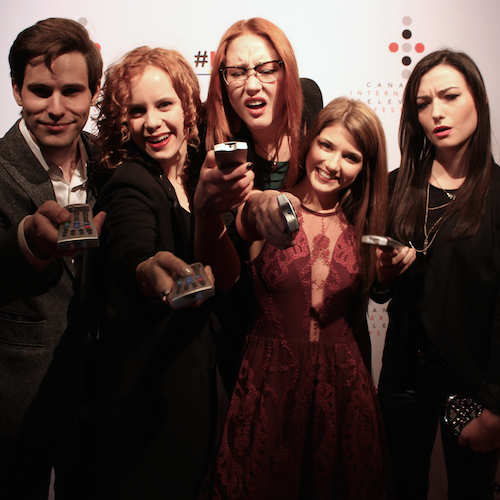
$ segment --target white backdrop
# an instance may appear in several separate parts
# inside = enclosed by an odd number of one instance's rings
[[[500,70],[498,65],[500,0],[456,0],[451,3],[440,0],[312,0],[292,4],[282,0],[256,0],[246,3],[224,0],[186,0],[179,2],[164,0],[91,0],[67,2],[60,0],[18,0],[12,1],[4,0],[0,8],[0,92],[4,97],[0,119],[0,135],[4,134],[20,114],[12,95],[7,57],[11,44],[19,32],[37,21],[51,16],[66,17],[78,20],[87,27],[93,40],[100,45],[106,66],[131,49],[139,45],[162,46],[179,50],[193,66],[199,77],[205,97],[209,78],[211,52],[215,51],[223,32],[237,20],[258,16],[267,18],[282,28],[291,41],[297,56],[301,76],[312,78],[320,85],[326,103],[335,97],[345,95],[360,99],[375,108],[383,122],[389,145],[390,169],[396,168],[399,160],[397,137],[402,92],[406,81],[406,74],[423,55],[445,46],[467,52],[477,63],[485,79],[493,117],[495,159],[500,160]],[[406,67],[401,61],[406,56],[412,61]],[[402,37],[406,29],[408,38]]]
[[[45,0],[41,2],[33,0],[3,1],[0,6],[0,90],[3,100],[0,118],[0,137],[8,130],[19,116],[19,109],[12,96],[8,63],[8,52],[13,41],[21,30],[46,17],[65,17],[80,21],[89,31],[92,39],[101,46],[105,67],[131,49],[141,45],[159,46],[179,50],[192,65],[199,77],[204,99],[206,95],[211,67],[211,53],[215,51],[223,33],[235,21],[257,16],[267,18],[282,28],[289,38],[296,53],[301,76],[314,79],[322,90],[325,103],[340,95],[360,99],[375,109],[384,125],[389,147],[389,166],[391,170],[398,166],[399,158],[397,139],[401,100],[408,73],[423,55],[440,48],[447,47],[466,52],[475,60],[485,79],[492,115],[494,156],[500,162],[500,71],[498,62],[500,50],[500,0],[457,0],[451,2],[440,0],[312,0],[297,3],[281,0],[256,0],[246,3],[224,0],[186,0],[179,2],[164,0],[91,0],[79,1]],[[369,311],[375,367],[379,368],[387,318],[383,306]],[[434,481],[429,498],[445,498],[442,465],[433,466]],[[86,129],[93,130],[90,122]]]

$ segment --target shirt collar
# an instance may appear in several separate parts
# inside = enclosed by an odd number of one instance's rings
[[[40,148],[33,139],[25,123],[24,119],[21,119],[19,123],[19,129],[31,150],[45,170],[48,172],[50,167],[42,153]],[[87,181],[87,170],[88,156],[81,137],[80,135],[79,140],[80,159],[77,166],[83,181]]]

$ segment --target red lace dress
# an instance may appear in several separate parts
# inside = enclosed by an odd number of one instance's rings
[[[283,251],[266,243],[258,258],[253,263],[255,287],[259,303],[254,330],[249,334],[239,374],[226,421],[216,467],[214,498],[239,500],[354,499],[376,500],[383,497],[382,472],[383,464],[381,419],[371,378],[365,366],[345,316],[356,293],[358,268],[355,252],[354,231],[336,214],[322,215],[302,209],[299,215],[301,227],[296,238],[296,245]]]

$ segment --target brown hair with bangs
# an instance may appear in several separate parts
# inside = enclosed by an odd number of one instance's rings
[[[74,52],[81,53],[84,57],[87,65],[88,75],[88,86],[93,96],[97,92],[102,75],[103,65],[101,54],[97,46],[89,37],[87,30],[79,23],[70,19],[58,18],[51,18],[41,21],[19,33],[10,50],[9,61],[12,81],[21,90],[23,85],[26,65],[31,64],[44,63],[50,71],[53,60],[62,55]]]

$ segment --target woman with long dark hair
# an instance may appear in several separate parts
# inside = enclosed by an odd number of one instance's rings
[[[379,391],[391,451],[398,499],[427,499],[431,453],[440,419],[450,499],[492,499],[500,436],[500,172],[492,157],[488,100],[483,80],[477,67],[467,54],[442,49],[424,57],[413,70],[405,90],[400,129],[401,167],[391,175],[392,192],[389,222],[390,235],[407,244],[403,251],[379,252],[378,275],[381,285],[392,286],[392,297]],[[458,438],[450,433],[442,420],[448,398],[455,395],[466,396],[483,405],[483,413],[465,427]]]

